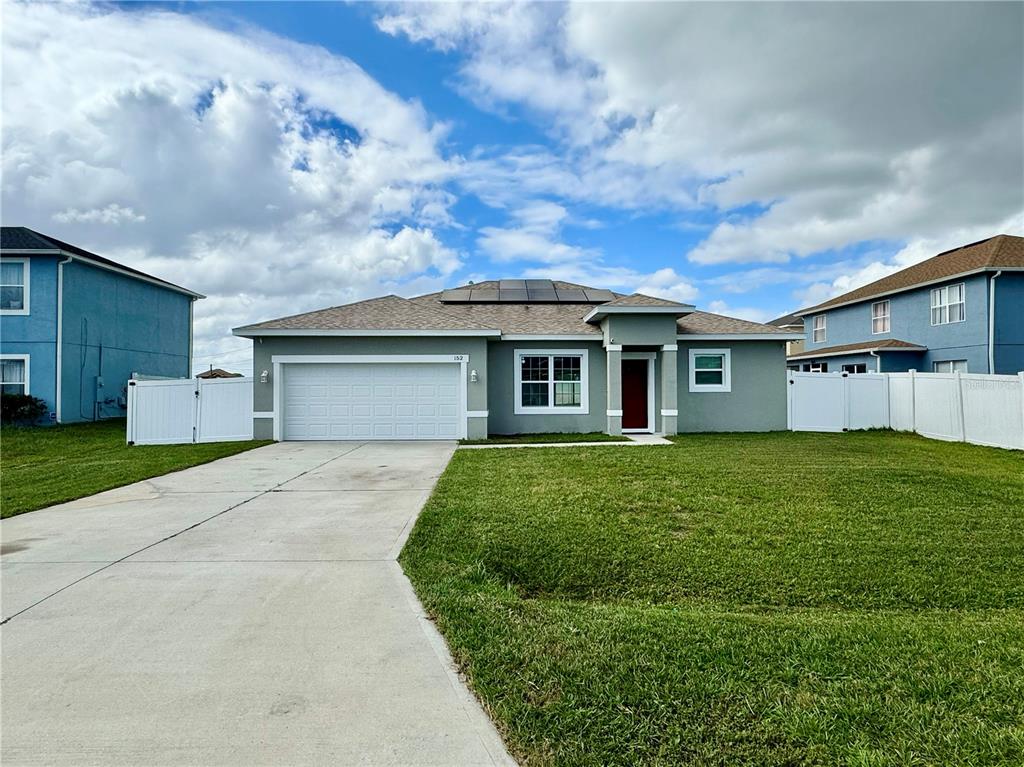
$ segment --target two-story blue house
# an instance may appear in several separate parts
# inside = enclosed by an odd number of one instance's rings
[[[134,374],[164,377],[191,376],[193,301],[204,296],[24,227],[1,227],[0,232],[0,384],[4,393],[28,393],[47,402],[50,422],[77,422],[125,415],[127,381]]]
[[[805,322],[806,348],[788,356],[789,369],[814,372],[903,372],[913,369],[924,372],[958,372],[1014,374],[1024,369],[1024,237],[1000,235],[942,253],[877,281],[797,313]]]

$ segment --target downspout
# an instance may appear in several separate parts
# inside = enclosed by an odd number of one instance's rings
[[[186,378],[190,378],[193,377],[193,332],[194,310],[194,305],[196,298],[190,298],[189,311],[189,327],[188,350],[188,369]]]
[[[56,321],[56,358],[55,407],[56,423],[62,423],[62,344],[63,322],[63,266],[74,259],[69,254],[62,260],[57,262],[57,289],[56,302],[57,306]]]
[[[875,368],[876,368],[875,372],[880,374],[880,363],[881,359],[876,350],[869,350],[869,355],[876,359]]]
[[[1002,274],[1002,270],[998,270],[992,276],[990,280],[989,313],[988,344],[988,370],[989,374],[995,373],[994,354],[995,326],[995,307],[996,301],[995,280]]]

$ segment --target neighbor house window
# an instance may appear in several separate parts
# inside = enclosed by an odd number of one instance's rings
[[[890,304],[889,300],[872,303],[872,321],[871,326],[873,334],[889,333],[890,329]]]
[[[587,350],[515,350],[515,397],[514,410],[515,414],[569,413],[584,414],[588,413],[587,381],[588,377]]]
[[[842,372],[852,374],[860,374],[867,373],[867,367],[866,363],[851,363],[842,365]]]
[[[933,372],[938,373],[955,373],[957,372],[964,373],[968,372],[966,360],[948,360],[944,361],[937,361],[933,362]]]
[[[804,372],[821,373],[828,373],[828,363],[810,363],[804,365]]]
[[[5,355],[0,358],[0,390],[4,394],[29,394],[29,389],[28,367],[29,359],[28,355]]]
[[[957,284],[934,289],[931,292],[931,325],[937,325],[960,322],[966,320],[965,305],[965,287],[964,283]]]
[[[813,318],[812,335],[812,341],[815,343],[821,343],[826,341],[826,315],[818,315]]]
[[[28,314],[29,306],[29,262],[27,258],[5,258],[0,261],[0,312],[7,314]]]
[[[707,349],[689,349],[689,392],[731,392],[731,350]]]

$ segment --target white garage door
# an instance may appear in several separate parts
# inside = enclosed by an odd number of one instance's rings
[[[405,439],[454,439],[461,436],[460,365],[447,363],[328,363],[324,364],[289,364],[284,367],[283,416],[283,438],[288,440]]]

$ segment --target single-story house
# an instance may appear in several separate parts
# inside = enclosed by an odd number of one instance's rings
[[[786,344],[795,334],[776,327],[699,311],[692,305],[640,294],[626,295],[566,282],[545,280],[495,280],[407,299],[391,295],[235,328],[233,332],[254,342],[254,436],[279,440],[412,439],[480,438],[492,434],[556,432],[633,432],[763,431],[786,429]]]

